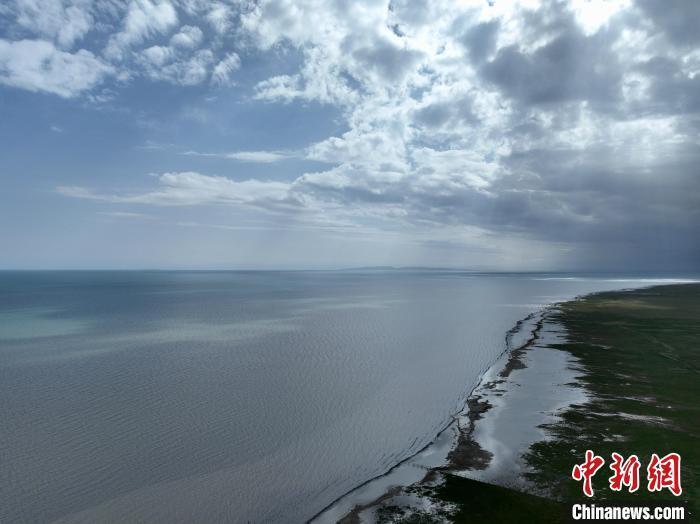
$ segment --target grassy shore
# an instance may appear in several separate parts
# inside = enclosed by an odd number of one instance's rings
[[[572,501],[582,502],[581,485],[570,477],[573,465],[583,461],[585,450],[591,449],[606,459],[606,466],[594,479],[595,498],[591,501],[599,504],[606,500],[645,503],[669,500],[686,502],[691,522],[700,517],[700,284],[662,286],[640,290],[601,293],[563,304],[549,314],[549,319],[563,326],[568,334],[568,342],[553,346],[574,355],[579,363],[577,382],[589,394],[587,402],[569,407],[555,423],[545,427],[549,438],[533,444],[524,456],[528,469],[525,475],[537,496],[467,479],[441,471],[437,480],[406,488],[403,494],[420,498],[423,509],[406,510],[398,505],[386,504],[376,512],[379,521],[411,523],[428,522],[567,522]],[[675,498],[667,490],[650,494],[646,489],[646,466],[652,453],[662,456],[677,451],[682,457],[683,496]],[[640,473],[641,488],[635,494],[611,492],[608,487],[610,455],[613,451],[625,456],[636,454],[642,462]]]
[[[570,408],[559,423],[547,428],[554,439],[535,444],[525,458],[535,469],[528,477],[544,490],[561,499],[581,498],[580,485],[570,479],[571,465],[582,461],[585,448],[607,458],[614,450],[624,456],[638,454],[644,468],[652,452],[661,455],[675,451],[682,456],[683,497],[693,515],[700,515],[700,285],[673,285],[633,291],[602,293],[562,305],[555,318],[565,326],[569,334],[569,342],[560,347],[580,359],[583,370],[578,380],[592,395],[590,402]],[[606,479],[610,472],[606,468],[603,477],[595,483],[597,499],[657,500],[675,498],[666,491],[650,494],[643,483],[638,493],[623,495],[609,491]],[[645,481],[645,471],[641,470],[641,481]]]

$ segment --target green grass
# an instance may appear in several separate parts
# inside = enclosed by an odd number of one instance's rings
[[[497,486],[445,473],[443,482],[434,488],[423,487],[406,490],[441,504],[450,510],[441,510],[408,512],[397,506],[386,506],[377,511],[378,523],[429,524],[448,521],[455,522],[483,522],[496,523],[545,522],[554,524],[567,521],[569,508],[559,502]]]
[[[582,461],[585,450],[590,448],[606,459],[606,464],[594,478],[595,500],[615,500],[654,501],[675,499],[668,491],[649,493],[646,489],[646,467],[651,453],[679,452],[682,457],[682,484],[684,492],[680,499],[687,502],[689,511],[695,516],[700,514],[700,285],[659,286],[644,290],[603,293],[565,304],[556,318],[568,329],[570,342],[561,346],[579,359],[584,369],[579,381],[595,396],[591,402],[568,410],[560,423],[547,427],[556,439],[535,444],[526,458],[534,470],[529,476],[540,488],[560,499],[582,499],[581,486],[570,478],[571,466]],[[608,487],[610,455],[614,450],[623,455],[637,454],[642,462],[640,473],[641,488],[635,494],[611,492]]]
[[[501,523],[524,522],[546,522],[551,523],[568,522],[567,517],[569,508],[557,502],[541,497],[518,492],[513,490],[455,476],[447,475],[444,483],[438,489],[438,494],[441,500],[453,503],[458,507],[458,512],[452,516],[455,522],[480,522]]]

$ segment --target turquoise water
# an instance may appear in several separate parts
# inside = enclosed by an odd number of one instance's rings
[[[504,335],[516,322],[540,305],[591,291],[653,284],[656,280],[525,274],[498,275],[429,271],[284,272],[0,272],[0,522],[97,522],[170,522],[255,521],[298,522],[309,518],[337,497],[421,449],[450,420],[480,376],[504,349]]]

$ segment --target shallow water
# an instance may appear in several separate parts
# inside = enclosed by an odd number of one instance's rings
[[[654,284],[655,280],[551,275],[497,275],[426,271],[368,271],[360,272],[0,272],[0,522],[61,520],[72,522],[300,521],[311,517],[337,497],[423,448],[462,406],[465,397],[504,348],[505,332],[539,305],[593,291]]]

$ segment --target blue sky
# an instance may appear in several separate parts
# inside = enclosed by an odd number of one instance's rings
[[[696,270],[699,264],[700,56],[700,3],[655,1],[387,2],[207,2],[196,0],[13,0],[0,7],[0,228],[1,268],[328,268],[367,265],[424,265],[504,270],[535,269]]]

